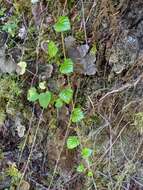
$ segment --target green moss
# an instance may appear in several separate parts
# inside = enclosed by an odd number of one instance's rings
[[[3,124],[6,117],[5,111],[1,109],[0,110],[0,125],[2,125]]]
[[[136,127],[138,131],[139,129],[139,131],[142,135],[143,131],[143,112],[138,112],[140,113],[135,114],[134,124]]]
[[[0,97],[4,97],[8,99],[9,99],[19,96],[21,92],[21,90],[20,90],[18,82],[16,81],[17,79],[15,75],[11,76],[6,75],[6,76],[0,78]]]
[[[0,77],[0,123],[2,123],[4,121],[5,117],[5,113],[10,113],[10,112],[14,114],[15,109],[18,108],[19,108],[20,102],[18,99],[19,96],[21,92],[20,85],[17,78],[14,75],[12,76],[5,75]]]
[[[96,115],[98,114],[93,114],[95,115],[91,116],[85,120],[86,126],[89,126],[90,127],[96,124],[97,126],[101,124],[101,120],[100,116]]]
[[[10,177],[11,177],[11,185],[18,185],[19,182],[21,177],[21,173],[17,168],[15,164],[13,164],[9,166],[6,170],[6,175]]]
[[[82,43],[83,41],[84,43],[85,37],[84,31],[78,31],[75,33],[75,37],[77,40],[78,41]]]
[[[0,149],[0,160],[3,160],[4,159],[4,155],[2,149]]]

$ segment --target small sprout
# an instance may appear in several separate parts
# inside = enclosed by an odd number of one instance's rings
[[[78,137],[76,136],[69,136],[67,140],[67,148],[69,149],[73,149],[77,147],[80,143]]]
[[[77,167],[76,171],[77,169],[77,172],[81,172],[80,173],[84,172],[85,168],[83,164],[81,164]]]
[[[97,48],[96,44],[94,44],[90,51],[91,56],[92,55],[96,55],[97,52]]]
[[[18,169],[17,168],[15,163],[11,164],[13,165],[9,165],[9,166],[6,170],[6,175],[10,177],[11,177],[11,184],[13,185],[17,185],[19,182],[22,176],[22,175]]]
[[[22,177],[21,176],[21,174],[14,163],[10,166],[9,167],[6,172],[7,175],[11,177],[18,178]]]
[[[92,171],[88,171],[87,176],[89,177],[93,177],[93,172]]]
[[[82,151],[82,156],[83,158],[87,158],[90,157],[93,151],[92,149],[87,148],[83,148]]]
[[[59,97],[56,101],[55,106],[57,108],[61,108],[63,106],[63,102]]]
[[[71,28],[70,22],[68,17],[66,16],[60,16],[57,21],[55,25],[54,24],[54,28],[56,32],[64,32],[70,30]]]
[[[58,49],[56,45],[53,41],[50,41],[48,44],[48,53],[50,57],[51,58],[55,57],[58,51]]]
[[[37,91],[35,87],[31,87],[28,91],[27,100],[31,102],[35,102],[37,99],[38,101],[39,95],[37,92]]]
[[[50,102],[52,97],[52,93],[50,91],[46,91],[48,92],[42,93],[39,95],[39,103],[42,108],[47,108]]]
[[[71,59],[66,59],[65,58],[64,63],[61,64],[60,68],[60,72],[63,74],[68,74],[73,72],[73,63]]]
[[[20,62],[17,64],[18,68],[17,67],[17,72],[19,75],[23,75],[24,74],[26,70],[27,64],[26,62],[21,62],[23,61]]]
[[[71,115],[71,119],[73,123],[80,122],[84,117],[84,115],[81,109],[79,108],[74,108],[74,110],[73,110]]]
[[[46,88],[46,81],[41,82],[39,83],[39,87],[41,90],[45,90]]]
[[[69,104],[72,99],[73,95],[73,90],[69,87],[65,89],[60,92],[59,96],[62,101],[68,104]]]

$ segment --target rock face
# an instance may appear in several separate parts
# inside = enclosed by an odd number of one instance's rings
[[[6,39],[7,39],[6,34],[5,34],[1,32],[0,35],[0,73],[8,73],[10,74],[16,71],[16,65],[14,61],[13,62],[12,58],[9,57],[8,59],[6,56],[6,43],[5,45]]]
[[[117,74],[121,73],[124,69],[130,67],[128,66],[132,66],[135,62],[139,54],[139,43],[137,38],[135,34],[130,34],[130,32],[125,30],[115,44],[113,44],[113,47],[112,47],[110,56],[109,61],[110,66],[112,66],[112,71],[113,71]]]
[[[123,11],[121,19],[119,22],[120,30],[121,30],[117,39],[113,44],[113,45],[110,51],[109,61],[109,65],[112,67],[112,71],[116,73],[117,74],[121,73],[124,69],[128,68],[134,64],[142,53],[143,49],[143,1],[139,0],[135,1],[131,0],[126,9]]]

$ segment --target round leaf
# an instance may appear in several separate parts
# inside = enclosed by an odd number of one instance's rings
[[[50,57],[51,58],[55,57],[58,51],[58,49],[56,45],[53,41],[50,41],[48,44],[48,53]]]
[[[77,167],[76,171],[77,169],[77,172],[81,172],[79,173],[84,172],[85,168],[83,164],[81,164]]]
[[[60,16],[57,21],[57,22],[54,26],[55,31],[58,32],[62,32],[70,30],[71,28],[70,22],[68,17],[66,16]]]
[[[93,172],[92,171],[88,171],[87,176],[89,177],[93,177]]]
[[[75,122],[80,122],[84,117],[84,115],[81,109],[79,108],[74,108],[73,112],[72,110],[71,118],[72,122],[77,123]]]
[[[69,136],[67,140],[67,148],[69,149],[73,149],[77,147],[80,143],[78,137],[76,136]]]
[[[83,158],[87,158],[91,156],[92,152],[93,152],[92,149],[87,148],[83,148],[82,151],[82,156]]]
[[[56,101],[55,106],[57,108],[61,108],[63,106],[63,102],[59,97]]]
[[[66,103],[69,104],[72,99],[73,95],[73,90],[70,88],[65,88],[67,89],[62,90],[60,94],[59,95],[60,99]]]
[[[39,95],[37,92],[35,87],[32,87],[28,90],[27,99],[28,100],[31,102],[35,102],[37,99],[38,101]]]
[[[68,74],[73,72],[73,63],[71,59],[66,59],[65,58],[64,63],[61,64],[60,68],[60,72],[63,74]]]
[[[52,95],[51,92],[47,91],[48,92],[42,93],[39,95],[39,103],[41,107],[46,108],[47,108],[51,100]]]

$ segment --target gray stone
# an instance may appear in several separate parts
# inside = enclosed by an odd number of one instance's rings
[[[131,34],[127,31],[123,31],[123,32],[118,40],[114,43],[112,48],[111,51],[109,59],[109,64],[112,68],[112,72],[113,71],[117,74],[121,73],[124,69],[130,67],[128,66],[132,66],[135,62],[138,56],[139,49],[139,45],[137,37],[133,34]]]
[[[79,45],[81,46],[76,45],[76,40],[72,36],[68,36],[70,37],[65,38],[65,44],[67,52],[67,54],[68,58],[72,59],[72,60],[74,63],[74,71],[81,74],[88,75],[94,75],[96,72],[96,67],[95,63],[96,61],[96,57],[95,55],[91,55],[88,51],[89,51],[89,45],[87,44]]]
[[[3,49],[2,51],[0,47],[0,56],[1,54],[0,59],[0,73],[6,73],[10,74],[16,71],[16,64],[13,60],[9,58],[9,59],[5,57],[5,55],[2,56],[2,53],[4,53]]]

